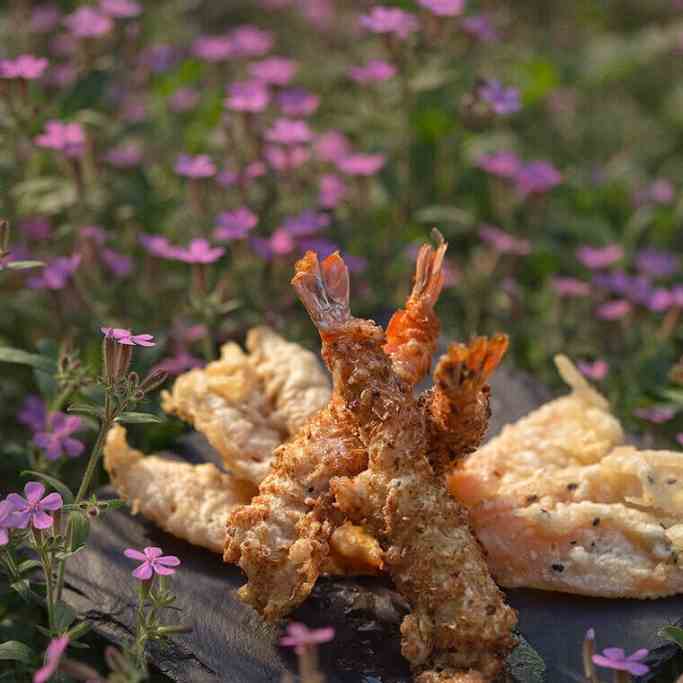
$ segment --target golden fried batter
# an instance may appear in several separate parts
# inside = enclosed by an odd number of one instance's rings
[[[215,552],[222,552],[225,536],[225,520],[232,509],[238,505],[249,501],[256,491],[253,484],[237,480],[229,474],[222,473],[212,464],[193,465],[155,456],[146,456],[141,452],[129,447],[126,440],[126,430],[117,424],[108,433],[104,449],[104,465],[111,478],[112,483],[121,497],[128,501],[134,514],[139,513],[173,535]]]
[[[487,560],[495,577],[504,586],[526,586],[606,597],[656,597],[683,591],[683,570],[677,558],[683,547],[683,465],[680,452],[642,451],[630,446],[622,446],[623,431],[618,421],[609,413],[607,401],[595,391],[565,357],[557,357],[558,367],[573,393],[550,402],[515,423],[465,461],[449,478],[450,491],[470,509],[470,518],[477,535],[487,551]]]
[[[300,346],[285,340],[268,328],[256,328],[249,333],[246,343],[252,355],[245,354],[237,344],[230,342],[222,347],[220,360],[210,363],[204,368],[192,370],[178,377],[171,392],[162,392],[162,407],[166,412],[173,413],[193,424],[222,456],[226,467],[239,478],[259,484],[269,471],[274,450],[298,430],[307,417],[315,413],[329,401],[329,383],[314,354]]]

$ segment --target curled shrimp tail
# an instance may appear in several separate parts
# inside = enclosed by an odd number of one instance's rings
[[[433,308],[442,290],[444,281],[443,264],[447,244],[442,234],[435,227],[432,232],[432,237],[437,243],[436,249],[428,244],[423,244],[418,253],[414,283],[409,299],[422,302],[422,304]]]
[[[295,269],[296,273],[291,282],[309,315],[321,334],[330,333],[342,326],[351,318],[349,299],[350,286],[348,268],[338,252],[333,253],[320,263],[316,254],[309,250],[296,264]]]

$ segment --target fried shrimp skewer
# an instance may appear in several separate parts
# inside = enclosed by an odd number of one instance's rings
[[[477,337],[468,344],[454,343],[439,360],[434,372],[434,386],[421,396],[427,415],[429,458],[436,473],[445,473],[457,458],[461,458],[477,449],[485,434],[490,416],[489,396],[490,390],[487,380],[499,364],[508,347],[508,337],[499,333],[492,338]]]
[[[384,352],[385,338],[382,330],[371,321],[356,319],[350,314],[346,267],[337,253],[320,263],[311,251],[298,264],[293,284],[323,339],[323,357],[334,376],[334,408],[339,419],[354,428],[369,454],[368,468],[358,476],[333,479],[331,485],[338,505],[354,521],[369,529],[385,549],[386,565],[399,591],[409,600],[413,611],[402,622],[402,651],[424,682],[436,680],[435,668],[447,669],[450,683],[491,680],[500,671],[505,657],[514,643],[511,632],[516,619],[489,574],[480,548],[470,531],[465,511],[448,494],[441,478],[434,475],[427,457],[427,441],[424,412],[412,394],[412,386],[393,368],[392,359]]]

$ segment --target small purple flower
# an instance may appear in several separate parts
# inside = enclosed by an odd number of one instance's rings
[[[28,427],[31,431],[36,432],[44,429],[47,421],[48,412],[45,402],[38,395],[29,395],[25,399],[17,416],[18,421]]]
[[[636,267],[640,272],[653,277],[667,277],[672,275],[678,271],[680,267],[680,260],[678,256],[671,252],[652,248],[646,248],[638,251],[636,255],[635,262]]]
[[[34,33],[49,33],[56,27],[59,22],[61,15],[59,8],[55,5],[51,4],[40,5],[33,8],[31,14],[29,30]]]
[[[515,178],[522,168],[522,164],[519,158],[513,152],[505,151],[501,151],[485,155],[479,158],[476,163],[483,170],[492,175],[504,178]]]
[[[270,142],[286,145],[306,143],[312,140],[313,134],[305,121],[301,120],[282,118],[278,118],[271,127],[265,132],[265,138]]]
[[[140,53],[140,64],[144,67],[156,73],[162,73],[169,70],[180,58],[180,54],[178,49],[174,45],[160,43],[149,46]]]
[[[139,238],[140,242],[147,252],[154,256],[170,259],[175,259],[177,254],[177,248],[171,245],[169,241],[164,235],[141,234]]]
[[[280,645],[287,647],[294,647],[296,654],[303,654],[306,649],[333,640],[335,633],[334,627],[328,627],[317,629],[308,629],[303,623],[292,622],[287,625],[287,634],[280,639]]]
[[[395,35],[402,40],[407,38],[418,29],[418,23],[416,17],[412,14],[398,8],[382,6],[377,6],[372,8],[368,14],[361,15],[359,20],[360,26],[374,33]]]
[[[56,460],[64,454],[72,458],[80,456],[86,446],[80,441],[70,436],[81,428],[81,419],[76,416],[70,416],[60,412],[55,412],[49,414],[47,431],[40,431],[35,434],[33,440],[34,444],[43,450],[48,460]]]
[[[287,233],[293,237],[300,237],[313,235],[330,224],[330,219],[328,215],[324,213],[320,213],[310,210],[305,210],[297,215],[285,218],[282,227]]]
[[[29,239],[34,240],[44,240],[48,238],[51,232],[51,226],[48,218],[40,216],[32,216],[32,217],[22,219],[19,224],[20,231]]]
[[[319,135],[314,144],[314,151],[317,158],[321,161],[335,163],[351,154],[351,146],[347,137],[339,131],[331,130]]]
[[[153,336],[145,333],[141,334],[133,335],[130,330],[123,328],[102,327],[100,331],[104,334],[105,338],[112,339],[121,344],[132,346],[133,345],[148,347],[155,346],[156,343]]]
[[[609,369],[608,363],[602,359],[598,359],[593,362],[581,361],[577,362],[577,367],[584,376],[595,381],[601,381],[606,377]]]
[[[490,19],[484,15],[473,15],[463,19],[461,23],[462,30],[473,39],[483,43],[488,43],[497,41],[499,36]]]
[[[550,162],[544,161],[534,161],[523,166],[518,172],[516,178],[517,187],[520,193],[525,196],[533,194],[541,194],[547,192],[562,182],[562,176],[559,172]]]
[[[683,432],[676,434],[676,440],[680,446],[681,445],[683,448]]]
[[[175,573],[174,567],[178,567],[181,563],[178,557],[170,555],[166,556],[162,555],[162,548],[154,547],[145,547],[142,552],[131,548],[125,550],[124,555],[129,558],[143,562],[131,573],[135,578],[144,581],[150,580],[154,574],[162,576],[171,575]]]
[[[373,59],[368,61],[365,65],[353,67],[349,68],[349,75],[351,79],[360,84],[367,84],[381,82],[391,79],[396,75],[397,69],[391,64],[382,60]]]
[[[631,304],[627,301],[622,299],[613,300],[603,304],[596,309],[596,316],[601,319],[609,321],[619,320],[627,316],[631,312],[632,308]]]
[[[201,367],[205,364],[201,359],[197,358],[186,351],[180,351],[173,356],[166,358],[155,366],[155,369],[166,372],[170,375],[176,376],[194,368]]]
[[[56,120],[48,120],[46,124],[44,132],[35,138],[34,142],[37,146],[50,149],[62,151],[66,156],[75,158],[82,156],[85,148],[85,131],[79,123],[66,123]]]
[[[258,218],[248,207],[241,207],[233,211],[224,212],[218,215],[216,221],[217,225],[213,233],[214,238],[220,240],[238,240],[246,238],[251,230],[257,226]]]
[[[671,182],[665,178],[658,178],[648,186],[635,193],[634,200],[636,205],[640,205],[649,203],[666,205],[671,203],[674,198],[674,188]]]
[[[623,247],[615,242],[604,247],[592,247],[588,245],[583,246],[577,249],[576,255],[579,262],[586,267],[593,270],[602,269],[607,267],[622,259],[624,255]]]
[[[45,655],[44,665],[35,672],[33,679],[33,683],[46,683],[57,670],[61,658],[69,643],[69,638],[66,634],[51,640],[46,650]]]
[[[131,258],[126,255],[109,248],[103,248],[100,252],[100,257],[111,273],[117,277],[123,278],[128,276],[132,272],[133,266],[133,262]]]
[[[59,257],[48,263],[42,270],[40,275],[28,279],[27,284],[29,288],[36,289],[42,289],[59,290],[64,289],[69,279],[78,268],[81,261],[81,254],[75,254],[70,257]]]
[[[195,156],[184,154],[180,154],[176,161],[175,168],[175,172],[179,175],[195,179],[212,177],[216,172],[216,168],[209,156],[204,154]]]
[[[654,312],[662,312],[667,310],[673,306],[673,296],[671,291],[663,288],[658,288],[653,290],[652,294],[646,304],[648,309]]]
[[[108,151],[103,157],[106,162],[119,169],[129,169],[138,166],[142,160],[143,156],[142,148],[138,144],[133,142],[129,142],[113,148]]]
[[[107,240],[108,234],[101,226],[95,225],[90,225],[84,226],[79,230],[80,237],[86,240],[90,240],[98,246],[102,246]]]
[[[649,672],[649,667],[641,662],[646,658],[649,652],[646,648],[640,649],[628,656],[625,655],[625,651],[621,648],[605,648],[601,654],[593,654],[592,659],[593,663],[600,667],[607,668],[615,670],[626,671],[635,676],[641,676]]]
[[[47,512],[57,511],[63,507],[62,496],[54,492],[44,497],[45,487],[41,482],[32,481],[27,483],[24,488],[25,498],[15,492],[8,495],[7,500],[13,508],[12,523],[17,528],[25,529],[30,524],[37,529],[46,529],[52,527],[54,520]]]
[[[113,23],[110,17],[91,7],[87,6],[82,6],[72,13],[66,16],[63,21],[67,28],[75,37],[82,38],[90,38],[102,36],[110,32],[113,27]]]
[[[336,164],[339,170],[346,175],[359,176],[371,176],[376,174],[385,164],[385,157],[380,154],[353,154],[337,160]]]
[[[264,111],[268,105],[270,97],[267,84],[262,81],[256,80],[234,82],[228,86],[228,96],[225,100],[225,106],[235,111],[243,111],[255,113]]]
[[[234,29],[229,35],[233,45],[233,52],[234,56],[243,58],[256,57],[264,55],[271,50],[274,42],[272,34],[268,31],[263,30],[251,25],[242,25]]]
[[[44,58],[40,58],[29,54],[24,54],[17,57],[13,60],[0,60],[0,78],[7,79],[15,79],[34,80],[40,78],[44,73],[48,66],[48,60]]]
[[[286,85],[292,80],[298,69],[298,65],[296,61],[282,57],[274,56],[263,60],[255,62],[249,65],[249,73],[252,78],[274,85]]]
[[[9,533],[8,529],[14,528],[12,514],[14,510],[13,506],[6,500],[2,500],[0,503],[0,546],[8,545],[9,539]]]
[[[489,225],[485,225],[480,228],[479,235],[481,239],[489,244],[496,250],[501,253],[506,253],[523,256],[528,255],[531,251],[531,243],[527,240],[515,237],[497,227]]]
[[[319,185],[319,194],[318,201],[321,207],[328,209],[333,209],[346,197],[348,190],[347,186],[341,178],[334,174],[324,174],[320,176]]]
[[[277,103],[283,114],[288,117],[308,116],[314,113],[318,109],[320,102],[320,97],[303,88],[297,87],[283,90],[277,96]]]
[[[191,51],[193,55],[209,63],[216,63],[225,61],[231,58],[234,54],[234,45],[232,39],[226,36],[202,36],[194,41]]]
[[[175,113],[182,113],[190,111],[196,107],[200,99],[200,94],[196,89],[187,87],[181,87],[174,91],[172,95],[168,99],[169,109]]]
[[[138,17],[142,11],[141,5],[133,0],[99,0],[99,7],[102,12],[110,17],[122,19]]]
[[[675,285],[671,290],[672,305],[679,308],[683,309],[683,285]]]
[[[488,104],[493,112],[498,115],[508,115],[517,112],[521,109],[520,94],[517,88],[503,86],[501,82],[497,80],[488,80],[478,87],[477,91],[480,99],[484,102]]]
[[[286,146],[276,145],[267,145],[264,151],[264,155],[269,165],[278,172],[285,172],[297,169],[310,159],[311,153],[309,148],[301,145],[290,145]]]
[[[567,277],[555,277],[552,281],[552,286],[559,296],[564,297],[584,297],[589,296],[591,291],[589,283],[575,278]]]
[[[457,16],[463,13],[465,4],[465,0],[417,0],[418,5],[430,11],[437,16]]]
[[[176,254],[176,259],[189,263],[209,264],[214,262],[221,258],[225,253],[225,249],[221,247],[212,247],[206,239],[200,238],[192,240],[186,248],[179,249]]]
[[[655,424],[661,424],[669,421],[674,417],[676,410],[668,406],[648,406],[650,407],[639,408],[633,411],[633,413],[636,417]]]

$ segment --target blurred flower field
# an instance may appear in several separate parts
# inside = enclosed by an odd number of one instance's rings
[[[0,219],[0,291],[2,295],[0,413],[0,494],[21,488],[20,469],[31,469],[80,482],[81,455],[95,440],[92,416],[66,414],[74,403],[103,401],[100,362],[102,340],[137,347],[136,371],[122,402],[141,402],[146,413],[158,413],[157,382],[215,358],[220,343],[264,322],[315,347],[315,333],[289,285],[294,263],[308,248],[325,255],[339,248],[351,269],[354,313],[384,319],[407,295],[417,247],[436,226],[448,240],[447,285],[438,308],[448,338],[505,330],[511,337],[510,363],[557,387],[552,355],[563,351],[607,395],[628,429],[669,448],[683,447],[683,2],[673,0],[549,3],[542,0],[407,0],[383,5],[365,0],[149,0],[47,1],[7,0],[0,10]],[[184,427],[168,420],[147,424],[136,437],[148,448],[168,447]]]

